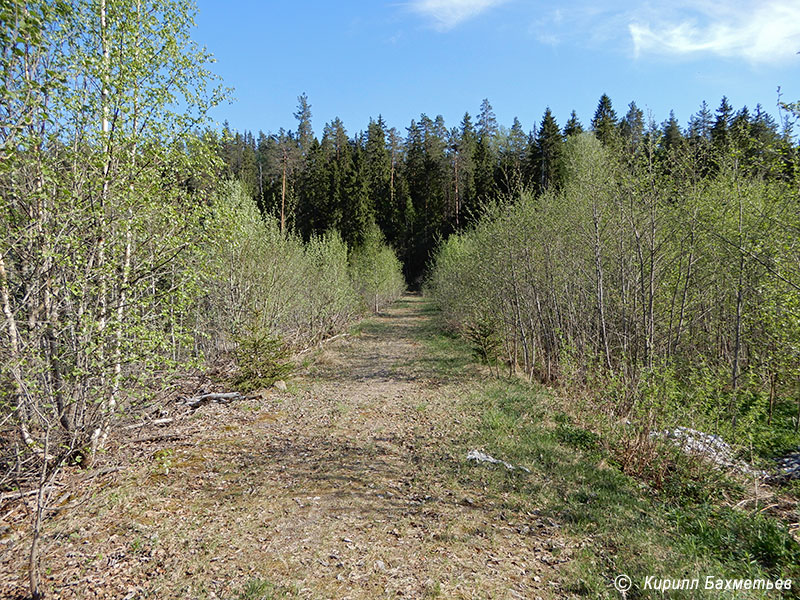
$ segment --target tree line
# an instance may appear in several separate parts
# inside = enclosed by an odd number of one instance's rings
[[[332,229],[340,232],[347,242],[357,246],[369,223],[376,223],[403,260],[408,281],[418,283],[438,241],[475,223],[487,201],[525,189],[535,195],[562,188],[565,179],[567,140],[585,130],[574,110],[562,128],[548,107],[539,123],[527,133],[516,117],[510,127],[499,125],[489,101],[484,99],[475,119],[467,112],[457,127],[448,128],[443,118],[422,115],[402,131],[388,126],[382,118],[371,119],[366,130],[350,136],[338,117],[324,126],[320,140],[313,134],[311,106],[305,93],[298,98],[296,129],[269,134],[231,131],[227,123],[216,142],[227,176],[241,180],[264,213],[276,215],[285,226],[305,237]],[[672,112],[664,122],[656,124],[632,101],[623,116],[618,116],[609,97],[603,94],[587,129],[615,153],[633,154],[645,149],[660,163],[671,162],[677,155],[694,158],[697,174],[705,176],[718,171],[727,156],[736,151],[750,173],[772,179],[791,178],[797,153],[788,112],[780,123],[760,106],[735,110],[724,96],[715,112],[704,103],[684,128]]]

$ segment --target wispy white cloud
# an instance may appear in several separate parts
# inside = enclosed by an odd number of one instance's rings
[[[599,4],[594,0],[568,0],[560,3],[559,7],[546,10],[538,10],[535,19],[528,27],[528,33],[537,39],[542,44],[554,46],[564,45],[597,46],[620,40],[620,31],[627,37],[626,27],[630,16],[627,0],[607,0]]]
[[[504,3],[509,0],[411,0],[409,5],[412,10],[431,20],[434,27],[441,31],[448,31],[461,23],[482,13],[489,9]]]
[[[697,2],[685,10],[672,10],[670,15],[655,13],[645,20],[640,14],[630,22],[628,28],[634,47],[635,55],[654,54],[687,56],[705,54],[746,59],[753,63],[779,63],[795,57],[800,48],[800,2],[796,0],[772,0],[764,2],[746,2],[739,0],[724,2]]]

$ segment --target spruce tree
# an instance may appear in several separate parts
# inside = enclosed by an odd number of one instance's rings
[[[628,111],[619,125],[620,135],[630,150],[636,149],[642,140],[644,133],[644,114],[642,110],[637,107],[636,103],[632,101],[629,105]]]
[[[523,179],[523,164],[525,163],[528,138],[523,129],[519,119],[515,117],[511,128],[507,130],[503,129],[502,134],[498,136],[499,168],[499,178],[498,185],[504,193],[513,193],[521,186]]]
[[[369,195],[374,208],[376,221],[381,230],[385,232],[395,229],[398,218],[397,206],[393,204],[391,191],[392,167],[391,156],[386,144],[386,125],[380,115],[377,121],[370,119],[365,145],[365,171],[368,182]]]
[[[614,140],[616,134],[617,124],[617,117],[612,105],[611,100],[608,95],[603,94],[600,99],[591,124],[596,137],[605,145],[611,144]]]
[[[663,132],[661,143],[662,148],[666,151],[679,147],[683,139],[683,137],[679,123],[675,115],[673,110],[671,110],[668,120],[664,122],[662,126]]]
[[[710,138],[717,152],[721,154],[726,154],[730,147],[730,127],[733,114],[733,109],[729,103],[727,97],[723,96],[719,107],[716,112],[714,123],[710,130]]]
[[[549,107],[545,111],[538,133],[535,138],[534,171],[535,183],[539,191],[543,192],[552,187],[559,187],[563,177],[563,148],[564,140],[560,129]]]
[[[367,174],[366,157],[365,151],[357,144],[352,145],[348,144],[347,156],[342,158],[344,162],[343,169],[344,173],[343,186],[339,199],[342,213],[340,231],[342,238],[348,245],[352,249],[360,247],[364,242],[369,228],[374,226],[374,213],[370,202],[369,191],[369,178]]]
[[[462,119],[458,134],[456,155],[458,176],[459,195],[457,227],[463,227],[469,219],[469,215],[475,212],[477,208],[477,201],[475,175],[476,170],[475,155],[478,143],[477,133],[472,123],[471,115],[467,112]]]
[[[708,107],[707,103],[703,101],[699,111],[690,119],[689,128],[689,137],[695,140],[700,139],[711,140],[711,131],[713,124],[713,117]]]
[[[575,110],[572,110],[569,118],[564,128],[564,138],[568,137],[582,133],[584,129],[579,119],[578,118]]]

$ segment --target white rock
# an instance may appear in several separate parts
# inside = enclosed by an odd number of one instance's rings
[[[755,469],[748,464],[735,458],[733,450],[720,436],[706,433],[683,426],[661,432],[652,432],[652,437],[665,437],[680,447],[685,453],[703,456],[722,468],[732,469],[742,473],[758,475],[762,477],[767,476],[766,472]]]
[[[502,464],[506,469],[511,470],[520,469],[530,474],[530,470],[522,466],[515,466],[505,461],[500,460],[478,450],[470,450],[467,454],[467,460],[477,462],[475,463]]]

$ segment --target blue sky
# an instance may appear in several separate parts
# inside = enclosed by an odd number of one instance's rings
[[[562,127],[573,108],[585,126],[590,121],[601,93],[608,93],[620,117],[631,100],[661,123],[672,108],[683,126],[705,99],[714,111],[725,94],[735,108],[760,104],[777,117],[778,85],[787,101],[800,100],[800,0],[663,0],[652,2],[577,0],[500,0],[238,1],[198,0],[197,26],[192,36],[217,57],[216,71],[234,91],[235,102],[219,107],[213,115],[219,123],[227,119],[235,130],[276,131],[281,127],[294,130],[297,96],[305,91],[311,103],[314,129],[319,136],[325,123],[339,116],[350,134],[366,129],[370,117],[379,116],[402,132],[420,114],[443,115],[449,128],[457,125],[466,110],[475,117],[483,98],[489,98],[500,123],[509,127],[516,115],[527,132],[539,122],[548,105]]]

